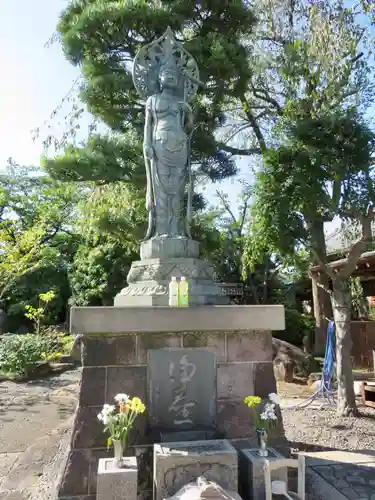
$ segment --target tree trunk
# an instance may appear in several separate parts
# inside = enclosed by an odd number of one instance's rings
[[[353,379],[351,357],[351,350],[352,344],[350,328],[351,314],[351,296],[347,279],[337,279],[333,281],[332,306],[334,319],[336,327],[336,367],[338,387],[337,402],[337,412],[339,416],[358,416],[353,385]]]
[[[317,355],[324,355],[327,335],[328,319],[332,318],[332,309],[330,297],[326,289],[329,289],[329,278],[323,270],[319,274],[315,274],[311,276],[312,284],[314,315],[316,323],[314,346],[314,353]]]
[[[312,283],[314,314],[316,322],[314,349],[315,355],[324,355],[326,342],[328,321],[332,316],[332,311],[330,295],[327,291],[330,287],[330,279],[322,268],[319,273],[312,275]],[[326,247],[324,227],[324,218],[315,218],[309,225],[313,247],[319,250],[322,259],[326,261]],[[312,251],[311,257],[314,265],[320,265],[319,261]]]

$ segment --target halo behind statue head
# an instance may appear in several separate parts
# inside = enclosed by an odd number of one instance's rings
[[[191,101],[196,95],[198,87],[199,75],[199,70],[196,62],[189,52],[185,50],[182,44],[175,39],[169,26],[163,36],[151,43],[141,48],[138,52],[134,60],[133,67],[133,80],[135,88],[141,97],[145,99],[159,91],[159,77],[160,69],[167,64],[173,59],[179,73],[180,81],[182,81],[184,97],[187,102]]]

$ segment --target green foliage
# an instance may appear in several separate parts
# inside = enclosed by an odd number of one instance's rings
[[[55,299],[56,295],[55,290],[51,290],[47,292],[39,294],[39,303],[38,307],[34,307],[28,303],[25,307],[27,313],[25,313],[25,317],[29,319],[33,322],[36,334],[40,334],[41,330],[41,323],[45,316],[47,306]]]
[[[74,343],[75,337],[69,333],[57,331],[54,327],[50,327],[45,330],[45,335],[48,339],[49,346],[49,350],[47,358],[49,360],[55,360],[61,357],[61,355],[70,355]]]
[[[1,224],[0,231],[0,239],[2,252],[0,256],[0,300],[2,300],[10,287],[16,280],[31,271],[39,268],[41,264],[39,248],[45,236],[45,230],[43,225],[39,224],[24,231],[23,232],[19,222],[6,221]]]
[[[362,6],[366,14],[369,15],[373,25],[374,23],[375,25],[375,6],[372,0],[361,0],[360,3]]]
[[[352,313],[353,319],[357,319],[368,320],[370,316],[370,307],[367,298],[364,294],[360,278],[353,276],[349,278],[349,287],[351,296],[352,304]]]
[[[372,183],[373,174],[372,157],[374,146],[374,136],[370,129],[353,114],[344,114],[337,116],[330,116],[322,119],[298,121],[285,128],[285,142],[277,148],[271,148],[264,156],[265,168],[258,173],[255,192],[254,217],[251,236],[245,250],[245,261],[249,269],[257,261],[265,250],[278,251],[285,256],[292,256],[295,248],[301,245],[318,255],[320,260],[327,260],[320,239],[321,235],[317,230],[323,222],[330,221],[336,216],[351,217],[356,214],[366,215],[366,211],[375,199]]]
[[[40,361],[46,361],[54,362],[59,360],[62,355],[70,355],[74,341],[74,337],[70,334],[58,332],[53,328],[48,328],[41,334],[7,335],[2,337],[0,341],[0,372],[10,376],[30,376]]]
[[[6,331],[17,331],[20,325],[25,324],[25,318],[24,314],[26,305],[30,305],[35,308],[39,308],[39,294],[52,289],[56,290],[56,296],[53,302],[47,308],[43,322],[44,325],[51,325],[65,322],[66,316],[66,306],[71,295],[70,284],[68,278],[68,268],[70,268],[70,262],[73,257],[71,252],[62,253],[63,242],[59,236],[52,242],[60,244],[58,248],[48,248],[49,260],[35,271],[31,271],[17,280],[9,289],[4,305],[7,312],[7,318],[5,327]],[[66,239],[66,245],[69,246],[69,235]]]
[[[56,299],[48,311],[45,319],[47,323],[64,321],[66,303],[70,293],[67,278],[67,269],[79,237],[73,230],[74,220],[78,215],[77,210],[79,201],[83,198],[80,186],[56,183],[35,168],[23,168],[10,160],[4,173],[0,175],[0,237],[3,251],[0,256],[0,294],[3,308],[7,313],[7,331],[16,331],[22,321],[27,303],[37,309],[39,293],[45,293],[52,288],[56,290]]]
[[[94,243],[103,243],[108,240],[112,241],[132,252],[139,250],[139,243],[145,235],[147,215],[144,199],[145,187],[141,190],[133,186],[125,184],[121,182],[116,182],[102,186],[90,186],[84,201],[80,206],[82,218],[78,223],[78,228],[84,237],[84,241],[90,246]]]
[[[106,242],[94,246],[84,245],[78,249],[71,269],[70,278],[72,290],[71,304],[79,306],[96,305],[112,305],[114,296],[126,285],[126,277],[130,269],[131,262],[137,258],[139,254],[127,251],[124,247],[112,242]]]
[[[275,337],[300,347],[303,345],[303,339],[307,337],[312,340],[315,329],[315,318],[311,315],[302,313],[296,309],[285,307],[285,317],[286,327],[284,331],[276,332],[272,332]]]
[[[39,362],[47,358],[50,351],[50,342],[48,337],[30,334],[24,335],[11,335],[4,337],[0,342],[0,371],[7,374],[14,374],[18,376],[28,376]]]
[[[91,136],[88,141],[86,147],[82,148],[71,145],[66,148],[64,152],[53,159],[44,158],[42,164],[47,172],[54,178],[67,182],[75,182],[92,181],[100,185],[110,182],[121,181],[134,184],[142,187],[145,183],[145,173],[141,143],[133,132],[123,133],[121,137],[113,136]]]

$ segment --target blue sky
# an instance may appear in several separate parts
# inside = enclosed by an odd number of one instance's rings
[[[79,70],[66,61],[60,46],[56,43],[46,49],[45,44],[54,32],[59,14],[66,4],[66,0],[0,0],[1,15],[0,20],[0,44],[1,48],[0,61],[3,76],[0,80],[0,169],[10,157],[22,165],[38,165],[43,151],[42,139],[33,142],[31,131],[44,123],[69,90],[79,74]],[[236,196],[241,189],[237,181],[228,181],[208,189],[211,197],[216,188],[222,189],[232,196]],[[246,167],[247,158],[239,163]],[[248,167],[243,169],[249,171]]]
[[[67,2],[60,0],[36,0],[31,2],[26,0],[0,0],[1,11],[0,22],[0,43],[2,48],[0,56],[2,75],[0,82],[0,166],[4,165],[8,157],[13,157],[18,163],[27,165],[39,163],[43,147],[40,141],[33,143],[30,131],[43,123],[67,92],[78,73],[78,69],[74,68],[66,61],[58,44],[54,44],[50,49],[43,46],[54,31],[59,13]]]

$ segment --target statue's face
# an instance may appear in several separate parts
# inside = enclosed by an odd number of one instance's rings
[[[173,89],[177,87],[178,83],[178,78],[176,72],[171,69],[165,69],[160,72],[159,78],[160,80],[160,84],[162,88],[171,88]]]

